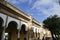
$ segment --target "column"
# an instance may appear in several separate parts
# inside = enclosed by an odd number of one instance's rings
[[[20,40],[20,30],[18,30],[18,40]]]
[[[0,40],[5,40],[5,32],[7,24],[8,18],[8,17],[7,15],[5,24],[2,34],[2,39]]]
[[[7,15],[5,24],[2,34],[2,39],[0,40],[5,40],[5,30],[7,25],[8,17]]]
[[[0,40],[5,40],[5,27],[2,33],[2,39]]]

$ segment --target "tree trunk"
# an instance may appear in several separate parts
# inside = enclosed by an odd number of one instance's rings
[[[54,40],[53,32],[52,34],[51,32],[52,38],[52,40]]]
[[[59,34],[58,36],[58,40],[60,40]]]

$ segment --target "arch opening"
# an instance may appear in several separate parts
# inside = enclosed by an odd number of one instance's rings
[[[21,25],[20,36],[20,40],[26,40],[27,39],[26,36],[27,36],[26,25],[24,24]]]
[[[17,29],[17,23],[15,21],[11,21],[8,25],[8,29],[10,30],[14,30]]]
[[[22,23],[21,30],[20,32],[25,34],[27,31],[26,30],[26,26],[27,25],[23,24]]]
[[[4,36],[7,38],[4,39],[8,38],[8,40],[18,40],[16,39],[18,38],[14,39],[16,37],[17,31],[17,25],[18,25],[15,21],[11,21],[10,23],[9,21],[8,27],[6,29],[6,33],[7,33],[9,34]],[[14,35],[13,36],[13,34],[14,34]]]

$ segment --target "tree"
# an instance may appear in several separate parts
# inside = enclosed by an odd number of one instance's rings
[[[43,23],[44,23],[46,28],[48,28],[51,31],[52,36],[54,38],[53,34],[57,35],[60,34],[60,17],[58,17],[57,15],[51,16],[44,20]],[[54,40],[54,39],[53,40]]]

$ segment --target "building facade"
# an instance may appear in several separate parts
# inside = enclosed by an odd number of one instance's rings
[[[31,15],[28,15],[23,12],[12,5],[6,1],[4,0],[0,0],[0,40],[36,40],[41,39],[42,40],[42,39],[44,35],[43,33],[42,35],[43,31],[40,31],[43,30],[43,27],[42,24],[37,21],[33,18],[32,17]],[[42,29],[41,29],[41,28],[42,28]]]

